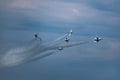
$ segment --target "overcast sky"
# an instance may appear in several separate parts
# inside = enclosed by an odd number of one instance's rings
[[[12,50],[16,48],[21,47],[32,40],[34,36],[34,33],[39,33],[39,34],[43,40],[43,42],[49,42],[56,39],[58,37],[65,34],[67,32],[71,29],[73,29],[73,35],[71,41],[83,42],[88,40],[92,41],[95,36],[98,35],[104,39],[99,43],[97,44],[90,42],[92,43],[82,45],[75,47],[69,48],[55,54],[42,59],[37,60],[26,64],[15,67],[3,68],[0,69],[0,79],[3,80],[81,80],[120,80],[120,24],[120,10],[119,6],[120,0],[0,0],[0,61],[12,48]]]

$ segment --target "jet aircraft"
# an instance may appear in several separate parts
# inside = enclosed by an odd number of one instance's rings
[[[72,33],[72,29],[66,34],[68,34],[65,39],[65,41],[67,44],[70,40],[71,36],[73,32]]]
[[[97,43],[102,40],[101,38],[97,36],[97,37],[94,38],[94,42],[98,42]]]

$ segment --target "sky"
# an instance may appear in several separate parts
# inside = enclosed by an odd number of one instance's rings
[[[18,49],[21,47],[25,47],[25,50],[32,45],[29,45],[33,39],[35,33],[39,33],[39,35],[42,39],[44,43],[48,42],[53,41],[58,37],[63,35],[71,29],[73,30],[72,38],[70,42],[82,42],[90,40],[91,43],[65,49],[62,51],[58,52],[53,55],[48,56],[44,58],[33,61],[22,65],[10,67],[4,67],[0,68],[0,79],[3,80],[120,80],[120,31],[119,33],[120,27],[120,10],[119,6],[120,0],[0,0],[0,66],[3,66],[2,60],[6,55],[10,58],[5,62],[9,62],[9,60],[14,60],[14,56],[7,55],[10,51]],[[93,38],[98,35],[104,39],[100,43],[96,43],[92,42]],[[26,54],[33,53],[37,50],[30,51]],[[19,60],[16,57],[15,60]]]

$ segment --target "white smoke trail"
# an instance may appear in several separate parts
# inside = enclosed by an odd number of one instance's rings
[[[33,61],[44,58],[45,57],[49,56],[57,52],[55,51],[57,50],[51,50],[51,52],[49,51],[51,48],[52,47],[57,46],[59,42],[57,41],[62,40],[63,40],[64,37],[68,35],[66,34],[64,35],[63,36],[58,38],[50,43],[50,42],[46,44],[44,44],[38,40],[32,39],[34,40],[29,41],[26,43],[21,47],[11,49],[7,51],[6,52],[0,59],[0,67],[3,66],[1,67],[6,67],[17,66],[18,65],[27,63]],[[46,47],[47,45],[47,49]]]
[[[44,58],[53,54],[57,52],[57,50],[51,50],[51,48],[57,46],[57,44],[55,45],[54,43],[56,42],[52,42],[48,44],[44,44],[36,40],[32,40],[28,42],[23,45],[23,47],[20,47],[8,50],[0,59],[0,67],[7,67],[18,66],[18,65],[27,63],[33,61]],[[53,45],[55,46],[50,46]]]
[[[26,44],[22,47],[20,47],[8,50],[1,58],[0,61],[0,66],[3,67],[17,66],[18,65],[32,61],[32,59],[37,58],[38,58],[37,55],[39,54],[40,55],[42,51],[46,51],[47,50],[43,48],[45,47],[41,45],[43,44],[41,44],[37,41],[33,41],[35,40],[28,42],[28,44]],[[37,57],[34,57],[35,56]]]
[[[65,39],[65,37],[69,34],[66,34],[62,36],[53,41],[54,42],[59,41],[63,39]]]
[[[23,53],[27,50],[23,48],[15,48],[17,49],[13,49],[9,51],[2,57],[1,61],[1,65],[4,66],[14,66],[22,63],[26,57],[25,53],[24,55]]]
[[[41,55],[42,54],[39,54],[33,57],[30,57],[32,58],[27,61],[27,62],[31,62],[34,61],[45,58],[46,57],[54,54],[55,53],[57,52],[55,51],[51,51],[53,52],[48,52]]]

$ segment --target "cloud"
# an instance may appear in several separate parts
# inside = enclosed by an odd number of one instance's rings
[[[95,7],[90,6],[93,5],[89,2],[84,1],[80,3],[76,2],[72,1],[74,2],[55,0],[57,1],[49,0],[29,0],[31,1],[25,0],[13,0],[11,1],[5,2],[6,5],[4,5],[6,10],[2,10],[2,15],[0,15],[3,19],[1,31],[2,31],[2,35],[1,35],[3,40],[1,41],[7,41],[10,37],[10,42],[14,43],[15,41],[15,45],[18,41],[20,43],[25,40],[20,40],[23,39],[30,39],[32,34],[35,32],[44,32],[44,34],[47,34],[48,38],[53,34],[54,36],[60,35],[62,31],[63,32],[69,31],[68,30],[68,28],[74,28],[75,34],[76,35],[89,37],[89,38],[85,38],[88,40],[91,36],[98,34],[102,35],[105,37],[103,38],[110,37],[118,39],[119,25],[119,20],[120,22],[119,15],[115,13],[114,12],[101,10]],[[92,46],[92,48],[88,48],[87,47],[88,53],[90,49],[95,53],[97,52],[96,48]],[[94,54],[92,55],[81,55],[83,56],[94,57],[100,54]],[[112,50],[120,45],[115,45],[119,42],[111,44],[114,48],[112,48]],[[79,49],[77,47],[77,51],[76,49],[73,50],[77,53]],[[107,53],[111,53],[109,50],[105,52]],[[104,56],[103,54],[99,56]],[[58,34],[54,34],[55,32]],[[102,2],[101,2],[102,4],[104,3]],[[58,30],[59,28],[59,32]]]
[[[8,5],[8,7],[16,9],[24,9],[29,10],[30,9],[31,10],[36,8],[35,3],[35,1],[31,0],[30,1],[24,0],[15,0],[11,1]]]
[[[97,2],[101,2],[102,4],[109,5],[114,4],[112,3],[116,0],[105,0],[107,1],[102,0]]]
[[[17,12],[23,15],[27,18],[31,19],[37,22],[41,22],[46,24],[47,26],[49,25],[53,25],[55,27],[64,27],[64,24],[67,27],[71,26],[78,27],[80,26],[74,26],[76,23],[76,25],[80,25],[80,24],[88,26],[89,25],[93,26],[94,25],[99,24],[97,25],[108,26],[112,26],[117,27],[119,25],[120,17],[119,19],[119,14],[117,14],[111,11],[99,10],[101,9],[95,8],[98,6],[93,7],[89,1],[84,1],[76,2],[72,1],[74,2],[55,0],[57,1],[49,0],[29,0],[31,1],[25,0],[12,0],[11,2],[6,5],[8,9],[12,9],[15,12]],[[103,1],[95,1],[97,3],[101,2],[100,6],[101,5],[105,2]],[[111,4],[113,1],[111,0]],[[57,24],[61,24],[60,26]],[[94,0],[92,1],[93,3],[94,1]],[[108,2],[107,0],[106,2]]]

